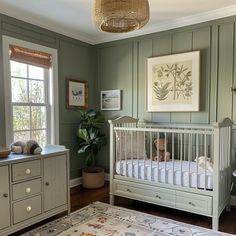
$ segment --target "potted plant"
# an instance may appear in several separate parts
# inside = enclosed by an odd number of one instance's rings
[[[92,189],[102,187],[104,184],[104,169],[96,166],[96,157],[102,146],[106,145],[107,141],[106,136],[101,131],[101,127],[104,125],[105,121],[104,117],[100,111],[89,110],[81,113],[81,117],[79,122],[79,126],[77,131],[77,135],[79,139],[79,147],[78,152],[79,156],[85,156],[85,161],[86,167],[82,171],[82,181],[83,187]]]

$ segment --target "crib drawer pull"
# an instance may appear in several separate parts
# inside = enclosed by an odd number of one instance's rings
[[[156,198],[160,199],[162,198],[158,195],[156,195]]]
[[[31,212],[32,208],[31,206],[27,206],[26,210],[29,214]]]
[[[25,172],[27,175],[31,174],[31,170],[30,169],[26,169]]]
[[[29,187],[27,187],[25,191],[27,192],[25,193],[31,193],[31,188]]]
[[[190,202],[189,201],[189,205],[194,206],[196,206],[194,203]]]
[[[125,190],[130,193],[131,193],[133,192],[129,189]]]

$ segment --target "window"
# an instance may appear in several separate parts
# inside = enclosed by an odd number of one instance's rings
[[[48,132],[50,124],[47,124],[47,116],[50,116],[49,101],[47,96],[47,92],[49,76],[49,69],[43,69],[43,68],[10,60],[11,88],[11,97],[13,120],[12,118],[13,126],[13,141],[22,140],[27,140],[32,139],[37,140],[43,147],[48,142],[47,137],[50,137],[50,132]]]
[[[11,142],[19,140],[25,141],[31,139],[38,141],[41,146],[45,146],[47,144],[54,144],[58,143],[58,129],[57,84],[56,74],[57,68],[57,59],[56,50],[27,42],[3,36],[4,62],[5,91],[7,144],[9,145]]]

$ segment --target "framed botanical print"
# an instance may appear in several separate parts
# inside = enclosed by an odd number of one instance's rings
[[[177,54],[157,57],[149,58],[147,60],[147,67],[146,90],[146,110],[150,112],[176,112],[195,111],[199,111],[199,91],[200,59],[200,51],[194,51],[192,52],[183,53]]]

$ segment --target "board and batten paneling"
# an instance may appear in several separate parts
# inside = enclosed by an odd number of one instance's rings
[[[70,78],[88,81],[89,87],[89,108],[98,108],[98,102],[96,98],[97,91],[96,82],[96,73],[95,69],[96,59],[95,55],[96,50],[94,46],[59,34],[25,22],[0,14],[0,43],[2,46],[2,35],[5,35],[37,44],[57,49],[58,51],[58,77],[59,95],[58,93],[59,101],[59,143],[70,149],[70,178],[76,178],[80,176],[81,169],[84,165],[84,160],[77,157],[78,141],[76,137],[76,133],[79,116],[78,111],[66,110],[66,78]],[[2,95],[0,98],[0,146],[5,146],[6,141],[5,118],[4,95],[3,72],[3,65],[2,56],[0,56],[0,94]],[[2,55],[2,47],[0,47],[0,55]]]
[[[132,105],[126,96],[123,99],[123,106],[125,103],[125,110],[115,113],[112,111],[106,111],[106,117],[116,117],[120,114],[125,115],[131,115],[133,110],[133,116],[143,120],[143,119],[154,122],[182,123],[186,124],[191,123],[199,123],[206,124],[219,121],[228,116],[235,121],[236,117],[236,92],[234,96],[231,91],[231,87],[236,85],[236,73],[234,68],[236,68],[236,49],[235,40],[236,36],[235,29],[236,16],[226,18],[171,30],[164,32],[160,32],[131,39],[117,41],[114,45],[107,43],[95,46],[99,49],[99,63],[103,62],[102,68],[98,77],[98,83],[100,83],[100,89],[114,89],[114,85],[119,85],[125,83],[130,83],[132,87],[120,87],[124,94],[135,94]],[[172,54],[193,51],[200,50],[200,108],[199,112],[146,112],[145,102],[146,62],[146,58]],[[127,50],[127,44],[132,42],[134,44],[132,61],[129,65],[125,78],[114,74],[112,81],[107,82],[106,76],[113,71],[115,66],[113,59],[116,54],[120,55],[118,65],[120,64],[123,59],[121,51],[126,50],[131,51],[131,47]],[[106,52],[108,45],[110,54]],[[104,163],[106,167],[109,163]],[[233,156],[235,152],[233,148]],[[234,149],[236,144],[233,144]]]
[[[172,37],[170,33],[167,34],[160,37],[157,37],[153,39],[153,57],[167,55],[171,54],[172,46]],[[157,122],[170,122],[171,120],[171,116],[170,112],[163,112],[159,113],[153,113],[151,118]]]
[[[146,68],[147,58],[151,57],[152,55],[152,39],[144,39],[139,41],[138,56],[138,60],[137,58],[138,63],[137,74],[137,99],[137,103],[133,105],[137,106],[137,113],[140,120],[151,120],[151,113],[147,113],[146,111],[145,98],[146,82],[145,77],[146,79]]]
[[[60,123],[60,143],[64,145],[70,149],[70,176],[72,179],[77,177],[81,175],[81,170],[84,166],[84,158],[79,158],[77,153],[78,149],[78,140],[76,135],[78,126],[78,122],[80,117],[80,113],[77,109],[72,110],[66,109],[67,95],[67,79],[73,79],[88,82],[89,94],[88,102],[89,108],[97,108],[96,92],[97,90],[95,78],[95,70],[94,70],[96,57],[95,56],[95,51],[92,46],[88,45],[82,47],[74,41],[60,40],[59,58],[61,63],[60,62],[59,69],[60,78],[59,85],[59,93],[60,115],[59,119]]]
[[[234,62],[233,69],[234,67],[233,76],[234,78],[232,87],[236,89],[236,58],[235,60],[236,54],[236,46],[234,42]],[[233,118],[232,118],[235,122],[236,118],[236,104],[235,106],[236,102],[236,91],[234,92],[233,93]],[[236,35],[236,22],[234,25],[234,41],[235,43]],[[236,144],[235,147],[236,149]]]
[[[118,89],[122,90],[122,101],[123,99],[122,108],[120,111],[108,111],[110,112],[105,111],[107,118],[117,116],[128,115],[132,116],[133,110],[133,75],[132,77],[133,69],[133,42],[128,42],[121,45],[119,44],[109,45],[99,50],[100,57],[99,66],[99,74],[100,72],[99,78],[103,78],[98,81],[98,93],[104,90],[114,90]]]
[[[134,40],[134,44],[137,45],[137,57],[133,57],[133,62],[129,62],[129,68],[125,77],[117,76],[114,73],[113,81],[105,79],[110,77],[109,73],[113,73],[114,69],[114,58],[118,52],[119,56],[123,50],[131,52],[131,47],[127,50],[126,42],[122,41],[118,43],[114,47],[110,44],[109,49],[105,46],[99,48],[100,70],[99,82],[101,88],[112,89],[116,86],[125,82],[130,81],[132,84],[132,88],[128,87],[123,87],[123,94],[129,93],[136,94],[137,99],[133,99],[133,102],[130,106],[129,110],[138,111],[133,113],[133,116],[143,119],[156,122],[201,123],[209,123],[210,111],[209,113],[210,105],[209,92],[211,80],[210,73],[211,72],[210,68],[211,36],[211,26],[205,27],[199,27],[185,31],[170,32],[162,34],[157,34],[152,37],[143,38]],[[196,50],[201,50],[201,58],[200,65],[201,69],[200,80],[200,112],[146,112],[146,94],[146,68],[147,58],[191,51],[195,51]],[[123,96],[123,104],[127,105],[128,100]],[[110,111],[110,112],[107,111],[109,117],[114,116],[114,112]],[[130,68],[135,66],[137,61],[137,68]],[[126,115],[131,114],[121,111]],[[118,60],[124,60],[120,56]],[[108,49],[110,54],[106,53]],[[120,61],[116,64],[119,65]]]
[[[211,35],[211,28],[209,27],[202,27],[204,28],[195,29],[193,32],[193,50],[200,50],[200,92],[199,107],[200,111],[198,112],[192,112],[191,115],[191,123],[208,123],[210,118],[210,101],[209,97],[210,93],[209,92],[211,80],[210,73],[210,61],[211,61],[210,57]]]
[[[99,106],[101,101],[100,96],[100,92],[104,90],[114,90],[118,89],[122,91],[121,96],[122,105],[121,110],[106,111],[105,109],[103,112],[107,119],[111,119],[115,117],[128,115],[129,116],[133,116],[135,111],[133,110],[134,106],[135,95],[136,93],[134,90],[135,85],[134,76],[134,68],[136,68],[134,59],[133,58],[136,53],[136,45],[131,41],[129,41],[124,44],[119,44],[114,43],[108,44],[104,47],[97,49],[98,57],[98,63],[97,67],[98,75],[98,95]],[[96,158],[97,165],[103,166],[106,172],[109,172],[109,143],[106,147],[101,150]],[[109,142],[109,128],[108,123],[103,131],[106,134]]]
[[[178,32],[173,34],[172,37],[172,53],[180,53],[185,52],[192,51],[192,39],[193,35],[192,31],[186,31],[184,32]],[[191,116],[190,112],[175,112],[171,113],[171,122],[184,123],[190,123],[191,121]]]
[[[232,118],[232,97],[231,88],[233,83],[234,57],[234,48],[235,44],[234,33],[234,22],[227,23],[219,24],[218,28],[219,32],[218,33],[219,37],[218,38],[218,50],[219,48],[218,55],[218,85],[217,116],[217,120],[220,121],[227,117]]]

